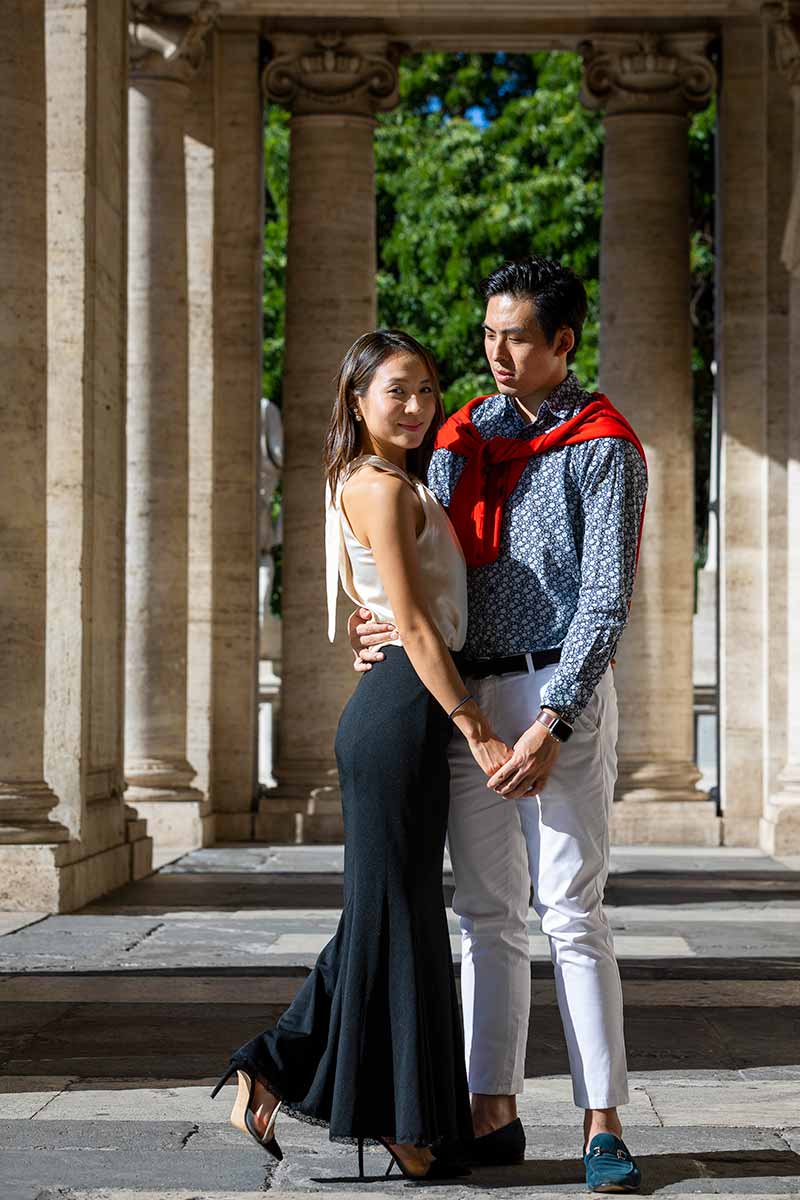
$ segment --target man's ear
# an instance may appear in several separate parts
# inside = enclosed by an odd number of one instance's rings
[[[574,332],[570,326],[564,326],[558,333],[556,341],[556,353],[559,355],[569,355],[575,344],[575,337]]]

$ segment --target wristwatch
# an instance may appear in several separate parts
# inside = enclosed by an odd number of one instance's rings
[[[536,721],[544,726],[552,738],[561,743],[568,741],[573,732],[573,727],[557,713],[551,710],[541,709],[536,717]]]

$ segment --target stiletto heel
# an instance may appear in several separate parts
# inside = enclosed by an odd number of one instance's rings
[[[211,1093],[211,1098],[214,1099],[227,1081],[234,1073],[236,1069],[234,1066],[231,1066],[218,1082]]]
[[[364,1163],[364,1159],[363,1138],[359,1137],[358,1140],[358,1152],[359,1180],[365,1180]]]
[[[211,1095],[215,1097],[227,1080],[235,1073],[238,1079],[238,1089],[229,1121],[237,1128],[248,1134],[277,1161],[282,1161],[283,1155],[274,1133],[275,1123],[282,1103],[279,1099],[271,1114],[263,1134],[258,1133],[251,1107],[255,1086],[255,1076],[251,1077],[242,1069],[233,1065],[217,1084]]]
[[[470,1169],[464,1164],[456,1162],[447,1162],[434,1158],[426,1170],[421,1175],[408,1169],[401,1159],[386,1140],[379,1138],[381,1144],[390,1156],[390,1162],[383,1178],[389,1178],[395,1165],[398,1167],[403,1177],[414,1182],[438,1181],[447,1179],[463,1177],[471,1174]]]

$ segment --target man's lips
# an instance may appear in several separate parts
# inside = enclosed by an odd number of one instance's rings
[[[514,378],[514,374],[509,372],[505,372],[495,368],[494,374],[496,379],[504,382],[508,382]]]

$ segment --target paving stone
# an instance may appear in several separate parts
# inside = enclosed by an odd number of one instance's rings
[[[157,1121],[68,1120],[2,1120],[0,1124],[0,1143],[5,1150],[49,1151],[110,1150],[136,1150],[147,1153],[153,1150],[180,1150],[190,1143],[198,1128],[193,1122],[172,1123]]]
[[[752,1010],[731,1008],[708,1010],[707,1014],[709,1022],[718,1036],[727,1045],[735,1048],[736,1064],[742,1068],[795,1065],[800,1055],[800,1008],[778,1008],[770,1009],[768,1021],[761,1022],[753,1019]]]
[[[35,1119],[46,1121],[125,1121],[168,1122],[173,1124],[218,1123],[227,1122],[236,1089],[230,1084],[214,1102],[210,1099],[211,1084],[164,1083],[162,1087],[148,1086],[152,1080],[107,1080],[90,1079],[84,1080],[58,1095]]]
[[[44,913],[7,911],[3,910],[0,913],[0,936],[6,935],[45,919],[50,914]]]
[[[212,1154],[186,1154],[155,1150],[142,1153],[135,1150],[122,1150],[111,1153],[101,1150],[62,1150],[37,1153],[34,1157],[26,1151],[9,1150],[5,1152],[0,1163],[0,1194],[7,1200],[14,1196],[16,1189],[36,1184],[41,1187],[59,1188],[61,1196],[69,1196],[69,1189],[97,1187],[98,1180],[102,1180],[104,1189],[119,1187],[167,1191],[173,1187],[195,1189],[213,1194],[217,1189],[258,1191],[263,1188],[271,1169],[264,1161],[267,1157],[254,1146],[252,1156],[237,1152],[217,1151]]]
[[[147,1004],[77,1004],[67,1008],[53,1021],[31,1037],[22,1052],[7,1061],[7,1069],[12,1073],[54,1074],[59,1071],[84,1075],[97,1073],[98,1062],[103,1073],[114,1073],[115,1065],[124,1060],[126,1065],[117,1073],[138,1069],[138,1073],[147,1072],[157,1077],[175,1073],[175,1062],[191,1060],[192,1068],[184,1067],[179,1073],[204,1075],[217,1070],[221,1072],[233,1049],[276,1020],[284,1005],[226,1005],[224,1022],[212,1006]]]
[[[728,1082],[709,1086],[697,1085],[692,1088],[655,1081],[648,1084],[648,1092],[655,1110],[664,1126],[689,1125],[695,1120],[704,1125],[752,1126],[779,1129],[783,1127],[792,1128],[797,1125],[799,1091],[796,1081],[750,1081]]]

